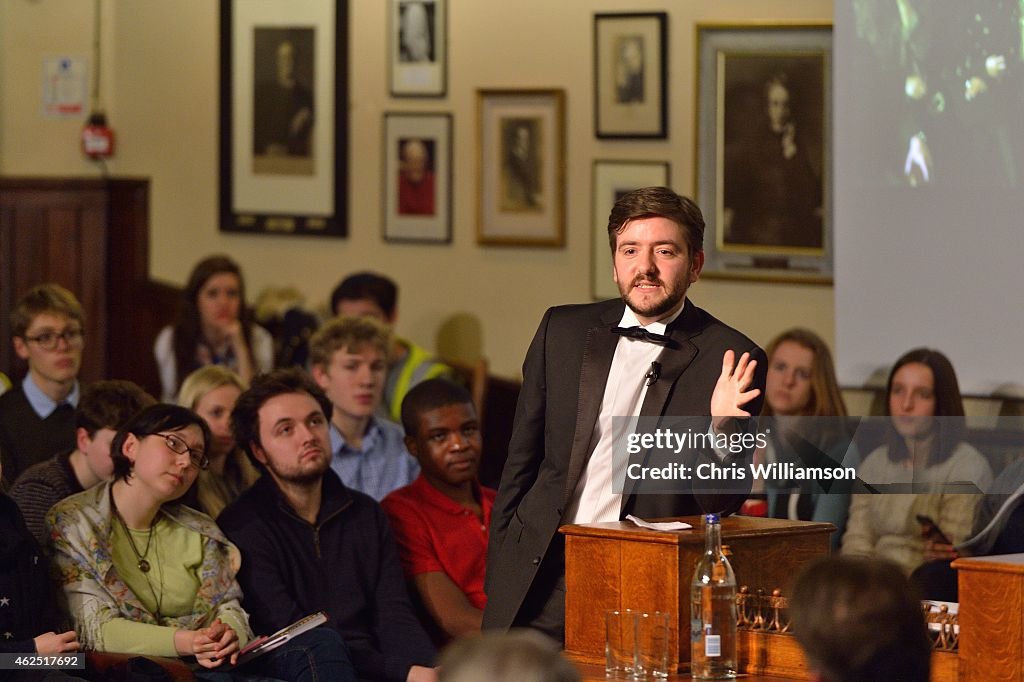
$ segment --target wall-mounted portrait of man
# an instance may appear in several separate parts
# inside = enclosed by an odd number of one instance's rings
[[[415,1],[399,2],[399,61],[406,63],[435,62],[434,25],[435,7],[433,3],[428,3]]]
[[[542,142],[542,123],[540,118],[505,117],[501,119],[500,125],[502,150],[501,195],[500,210],[508,212],[542,212],[544,208],[544,189],[542,185],[542,160],[541,156]]]
[[[315,34],[312,28],[255,27],[254,31],[253,68],[254,79],[253,124],[253,173],[301,175],[312,175],[314,171],[312,140],[315,120],[314,71],[313,63]]]
[[[755,55],[731,54],[726,56],[724,77],[723,186],[722,236],[724,249],[749,247],[798,253],[822,249],[824,244],[823,187],[826,166],[824,135],[824,57],[820,55]]]
[[[640,35],[621,35],[616,37],[614,41],[615,68],[615,101],[620,104],[644,102],[645,71],[644,56],[644,37]]]
[[[398,214],[405,215],[434,216],[436,212],[435,140],[426,138],[402,137],[397,140],[398,176]]]

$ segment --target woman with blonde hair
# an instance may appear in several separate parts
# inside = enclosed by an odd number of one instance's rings
[[[223,509],[254,483],[261,475],[242,449],[237,447],[231,429],[230,416],[238,397],[247,387],[245,383],[234,371],[219,365],[210,365],[192,372],[182,384],[178,401],[179,405],[193,410],[207,422],[213,435],[208,454],[210,463],[208,468],[199,472],[195,494],[197,503],[201,510],[216,520]]]
[[[762,416],[775,418],[763,421],[759,430],[770,431],[767,449],[757,455],[763,463],[790,462],[799,467],[827,467],[852,466],[858,460],[842,421],[847,412],[836,377],[831,352],[823,340],[815,333],[803,328],[794,328],[784,332],[771,341],[766,350],[768,358],[765,398]],[[767,513],[771,517],[830,522],[838,528],[833,537],[833,546],[837,548],[845,526],[849,504],[849,491],[834,482],[827,490],[815,481],[783,481],[771,480],[764,483],[768,504]]]

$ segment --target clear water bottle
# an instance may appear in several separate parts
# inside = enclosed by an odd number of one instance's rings
[[[691,586],[691,676],[696,679],[734,679],[738,670],[737,649],[737,611],[736,600],[737,586],[734,572],[722,549],[720,520],[718,514],[706,514],[705,519],[705,551],[697,566]]]

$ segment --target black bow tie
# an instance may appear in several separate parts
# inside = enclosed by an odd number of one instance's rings
[[[670,346],[674,344],[668,336],[650,332],[642,327],[638,326],[632,327],[615,327],[611,329],[612,333],[621,335],[628,338],[647,342],[665,346]]]

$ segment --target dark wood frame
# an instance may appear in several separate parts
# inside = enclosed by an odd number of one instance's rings
[[[595,136],[600,139],[666,139],[668,135],[668,100],[669,96],[668,83],[668,14],[664,12],[652,12],[650,13],[596,13],[594,17],[593,40],[594,90],[594,126]],[[655,130],[639,130],[610,132],[603,130],[601,113],[603,96],[606,100],[610,95],[604,91],[608,79],[601,77],[601,61],[602,47],[599,34],[601,25],[624,20],[630,21],[647,19],[653,20],[657,25],[654,29],[659,41],[656,63],[659,69],[660,78],[657,86],[660,102],[652,104],[660,109],[659,122]]]
[[[396,24],[395,17],[400,0],[388,0],[388,70],[389,92],[392,97],[399,98],[444,98],[447,94],[448,62],[448,20],[449,4],[448,0],[429,0],[437,7],[443,8],[443,15],[439,20],[435,11],[434,35],[435,45],[440,47],[437,57],[439,71],[440,87],[435,91],[404,91],[396,89],[396,70],[402,68],[396,60],[398,45],[398,36],[399,28]]]
[[[219,152],[220,156],[219,209],[221,231],[254,234],[279,234],[345,237],[348,233],[347,219],[348,121],[348,23],[347,0],[322,0],[335,3],[334,86],[334,116],[333,181],[332,185],[334,213],[330,215],[299,215],[284,213],[236,213],[233,209],[234,190],[232,145],[234,124],[232,92],[233,75],[232,36],[235,0],[221,0],[220,13],[220,126]]]

